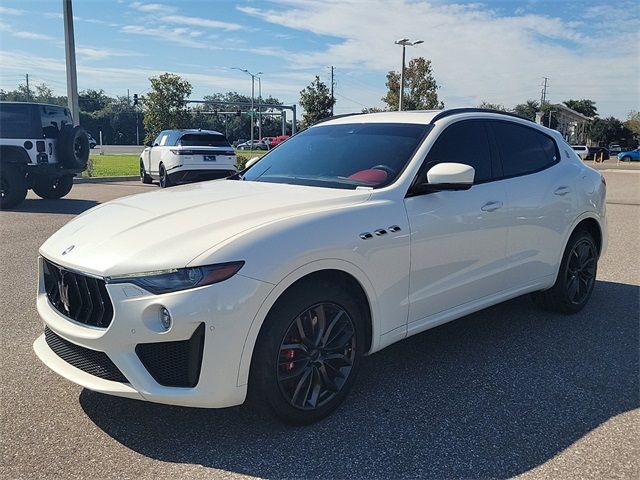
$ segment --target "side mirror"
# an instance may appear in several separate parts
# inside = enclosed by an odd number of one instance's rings
[[[256,156],[254,157],[253,157],[247,161],[244,167],[244,169],[246,169],[250,167],[256,163],[261,157]]]
[[[420,193],[450,190],[465,190],[470,189],[473,184],[475,175],[475,169],[469,165],[457,163],[439,163],[427,171],[427,182],[417,186]]]

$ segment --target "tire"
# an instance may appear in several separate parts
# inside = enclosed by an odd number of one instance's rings
[[[140,178],[142,183],[145,184],[150,184],[152,183],[152,179],[146,172],[144,168],[144,165],[142,161],[140,161]]]
[[[172,186],[173,184],[170,178],[169,173],[168,175],[163,164],[160,164],[159,170],[160,180],[159,178],[159,183],[161,188],[167,188]]]
[[[37,178],[34,183],[33,190],[37,195],[44,199],[59,199],[67,195],[71,191],[73,184],[73,175],[66,175],[54,178],[48,177]]]
[[[0,166],[0,209],[14,208],[24,201],[28,191],[24,170],[16,165],[7,164]]]
[[[323,419],[337,409],[346,397],[355,380],[365,348],[366,339],[363,308],[355,298],[337,285],[327,282],[310,284],[306,282],[293,287],[278,300],[267,316],[255,347],[252,363],[249,390],[250,400],[259,407],[268,406],[274,414],[286,423],[293,425],[307,425]],[[307,341],[300,334],[298,322],[302,325]],[[285,345],[294,344],[295,348],[286,349]],[[317,341],[310,340],[315,332]],[[334,337],[330,336],[339,328]],[[325,328],[318,329],[323,323]]]
[[[631,162],[632,160],[631,156],[627,156],[629,155],[622,157],[622,159],[620,160],[624,161]]]
[[[89,158],[89,143],[86,131],[80,126],[73,127],[66,125],[61,130],[58,138],[57,147],[57,151],[61,162],[65,167],[75,169],[85,169]]]
[[[565,314],[573,314],[582,310],[589,300],[593,290],[597,273],[598,248],[591,234],[583,230],[578,230],[572,234],[565,250],[556,281],[553,287],[548,290],[533,293],[532,298],[535,304],[548,311],[554,311]]]

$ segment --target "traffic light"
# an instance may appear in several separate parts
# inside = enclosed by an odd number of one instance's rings
[[[138,96],[139,95],[134,93],[133,96],[133,104],[134,106],[138,105],[139,101]]]

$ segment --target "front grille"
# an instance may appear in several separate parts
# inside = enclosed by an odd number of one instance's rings
[[[53,352],[69,364],[85,372],[100,378],[116,382],[129,383],[127,379],[104,352],[95,351],[72,343],[59,336],[47,327],[45,327],[45,338],[46,342]]]
[[[138,344],[135,350],[140,360],[151,375],[160,385],[174,387],[195,387],[198,383],[202,361],[204,342],[205,323],[201,323],[189,340],[165,342]]]
[[[47,296],[52,306],[62,314],[78,322],[88,325],[103,328],[109,327],[113,316],[113,307],[103,280],[73,272],[65,269],[43,259],[44,282]]]

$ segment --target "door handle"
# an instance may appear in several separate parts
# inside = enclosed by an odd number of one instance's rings
[[[562,196],[567,194],[570,193],[570,188],[566,186],[560,186],[562,187],[558,187],[554,192],[555,195]]]
[[[487,203],[481,207],[481,210],[487,212],[492,212],[496,210],[497,210],[503,206],[503,203],[499,201],[492,201]]]

